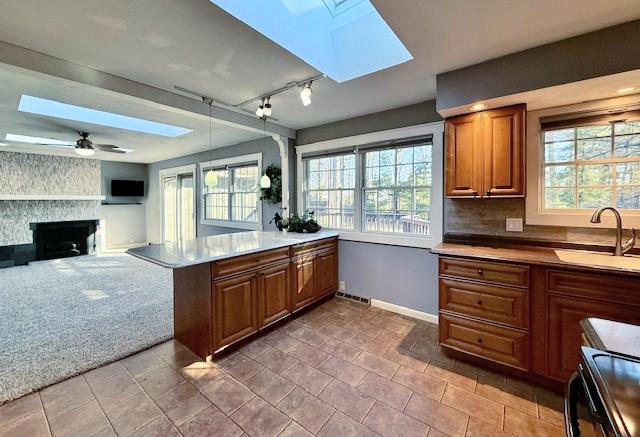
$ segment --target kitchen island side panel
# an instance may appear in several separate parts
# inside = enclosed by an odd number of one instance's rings
[[[210,263],[204,263],[173,270],[174,290],[174,335],[176,339],[204,359],[211,354],[212,316],[211,287],[212,285]]]

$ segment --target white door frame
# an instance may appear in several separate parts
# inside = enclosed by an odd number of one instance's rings
[[[164,185],[163,180],[167,177],[175,176],[178,183],[178,176],[187,174],[191,174],[193,178],[193,204],[194,208],[192,220],[193,220],[194,233],[197,238],[197,223],[196,219],[197,211],[197,193],[196,164],[192,164],[173,168],[161,169],[159,172],[159,189],[160,215],[161,237],[161,242],[165,243],[164,212]]]

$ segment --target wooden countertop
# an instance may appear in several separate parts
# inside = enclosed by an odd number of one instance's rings
[[[492,261],[503,261],[537,265],[561,267],[577,267],[583,270],[589,270],[637,275],[640,277],[640,257],[635,255],[622,257],[615,257],[610,254],[577,250],[557,249],[529,246],[499,247],[450,243],[442,243],[432,249],[432,253],[440,255],[473,258]]]
[[[640,326],[596,318],[588,318],[580,322],[588,342],[595,348],[610,352],[623,354],[640,358]]]

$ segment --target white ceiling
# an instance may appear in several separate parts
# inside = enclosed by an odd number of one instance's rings
[[[111,144],[136,151],[126,154],[119,154],[97,151],[93,158],[116,161],[149,163],[207,150],[209,142],[209,122],[207,117],[131,97],[68,81],[47,76],[0,64],[0,142],[9,133],[69,141],[78,139],[77,131],[91,132],[91,141],[98,144]],[[18,112],[17,107],[22,94],[31,95],[63,102],[189,128],[194,131],[175,138],[159,136],[102,126]],[[261,137],[261,133],[232,127],[214,122],[213,127],[215,147],[223,147]],[[23,143],[9,143],[9,147],[0,147],[0,151],[11,151],[76,156],[73,150],[62,148],[32,145]]]
[[[41,0],[4,1],[0,18],[0,39],[21,46],[136,81],[172,91],[178,85],[234,103],[240,102],[291,81],[304,79],[317,73],[314,69],[205,0],[138,0],[134,1],[76,0],[56,0],[55,6],[44,9]],[[313,104],[303,109],[294,90],[273,99],[274,113],[281,124],[297,129],[427,100],[435,96],[435,74],[549,42],[640,18],[640,0],[454,0],[372,0],[377,8],[414,56],[413,61],[341,84],[325,79],[314,84]]]

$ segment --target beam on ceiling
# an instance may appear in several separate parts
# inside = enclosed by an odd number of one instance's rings
[[[209,106],[204,102],[158,88],[113,75],[38,52],[0,41],[0,62],[8,65],[75,82],[156,103],[203,117],[209,117]],[[216,122],[240,129],[258,133],[263,133],[263,121],[256,117],[213,105],[212,115]],[[296,135],[295,130],[278,124],[267,122],[265,127],[267,134],[278,135],[295,139]]]

